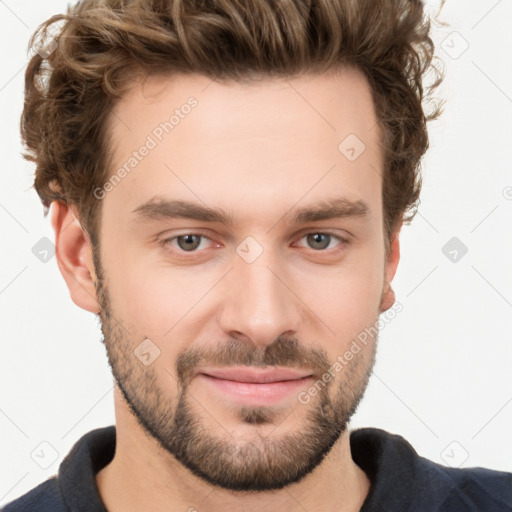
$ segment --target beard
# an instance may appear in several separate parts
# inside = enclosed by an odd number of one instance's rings
[[[291,412],[286,413],[290,406],[276,407],[228,405],[236,418],[244,427],[253,426],[250,439],[235,437],[214,418],[205,405],[198,402],[188,389],[199,365],[218,366],[276,366],[314,370],[315,383],[333,366],[324,350],[304,347],[295,337],[280,337],[263,349],[257,349],[252,344],[231,338],[224,344],[207,348],[185,348],[176,358],[173,375],[162,368],[157,370],[156,365],[144,366],[133,353],[143,338],[133,338],[115,318],[100,264],[96,260],[97,288],[101,325],[109,363],[116,383],[133,415],[145,433],[155,439],[161,447],[195,475],[213,486],[237,492],[278,490],[301,480],[319,465],[345,431],[365,392],[375,361],[376,339],[344,366],[336,378],[317,386],[318,392],[307,404],[297,403]],[[302,422],[289,432],[276,434],[275,429],[297,408],[305,408]],[[161,385],[162,376],[175,379],[178,391],[177,400],[173,402]],[[267,435],[263,435],[258,426],[276,425]],[[209,426],[208,421],[214,425],[217,433]]]

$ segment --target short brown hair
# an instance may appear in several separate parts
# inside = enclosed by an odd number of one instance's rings
[[[47,209],[52,200],[63,200],[76,206],[81,223],[94,247],[98,244],[101,203],[92,191],[104,184],[110,173],[110,156],[106,125],[113,106],[136,79],[162,73],[185,72],[199,73],[215,79],[246,81],[258,77],[290,77],[304,73],[329,71],[343,66],[357,66],[369,81],[380,130],[383,153],[383,213],[387,250],[392,231],[402,219],[408,223],[415,215],[421,187],[420,161],[428,146],[427,121],[437,118],[441,111],[441,100],[427,116],[422,104],[442,81],[443,75],[434,64],[434,46],[430,36],[430,19],[425,15],[423,1],[415,0],[84,0],[40,25],[30,40],[30,48],[54,38],[55,50],[46,56],[41,50],[30,59],[25,76],[25,102],[21,122],[21,133],[27,149],[24,157],[36,163],[34,187]],[[433,69],[435,76],[433,83],[424,92],[423,77]],[[50,32],[60,24],[59,30],[53,37]]]

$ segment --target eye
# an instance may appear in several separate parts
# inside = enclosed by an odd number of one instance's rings
[[[300,240],[305,239],[312,249],[323,251],[326,249],[334,248],[331,246],[331,242],[338,241],[340,247],[349,243],[347,239],[331,233],[319,232],[311,232],[303,236]]]
[[[201,245],[201,240],[209,240],[206,236],[199,233],[188,233],[186,234],[180,235],[173,237],[167,239],[163,241],[163,245],[170,245],[174,248],[184,252],[198,252],[196,251]],[[172,243],[176,241],[176,244]]]
[[[206,249],[208,244],[201,243],[207,241],[213,242],[207,236],[201,233],[187,233],[168,238],[162,241],[162,246],[171,246],[172,249],[182,253],[188,253],[201,252],[197,249]],[[307,244],[313,249],[321,252],[338,247],[338,250],[341,250],[343,246],[348,244],[349,240],[333,233],[323,232],[309,232],[302,236],[299,240],[306,239]],[[337,240],[338,244],[333,245]]]

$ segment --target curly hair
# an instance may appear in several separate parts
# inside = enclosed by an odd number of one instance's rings
[[[429,35],[430,23],[421,0],[148,0],[84,0],[41,24],[31,38],[28,49],[42,48],[31,57],[25,73],[25,100],[20,126],[26,150],[23,156],[36,164],[34,186],[45,207],[45,216],[52,201],[65,201],[75,206],[82,226],[95,248],[98,243],[101,202],[92,192],[109,178],[111,164],[108,141],[107,121],[114,105],[137,79],[163,73],[198,73],[216,80],[250,81],[263,77],[291,77],[306,73],[324,72],[345,66],[354,66],[363,72],[370,85],[383,149],[383,214],[387,253],[392,232],[399,221],[410,222],[416,213],[422,183],[420,161],[428,147],[427,123],[441,114],[443,101],[431,102],[433,112],[425,113],[422,102],[433,99],[433,93],[444,77],[435,64],[434,45]],[[423,79],[429,71],[434,71],[434,80],[428,88],[423,86]]]

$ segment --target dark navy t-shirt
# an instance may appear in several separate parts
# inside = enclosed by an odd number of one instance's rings
[[[512,473],[496,471],[480,468],[449,468],[420,457],[404,438],[379,429],[363,428],[351,432],[350,441],[353,459],[366,473],[371,482],[370,491],[360,512],[445,512],[512,512]],[[94,475],[110,462],[114,456],[116,435],[115,425],[91,431],[78,440],[61,464],[57,474],[19,498],[4,506],[2,512],[107,512],[98,492]]]

